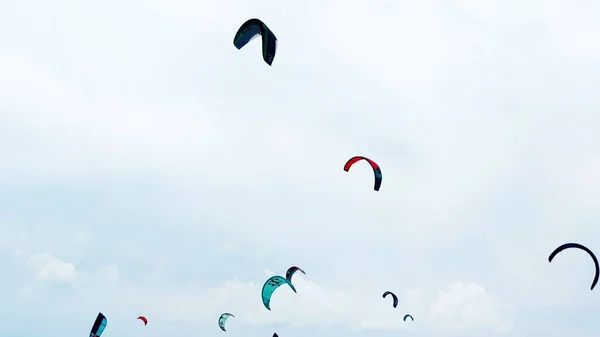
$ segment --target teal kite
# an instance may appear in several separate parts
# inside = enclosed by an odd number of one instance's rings
[[[261,296],[262,294],[262,300],[265,307],[269,310],[271,310],[270,305],[271,296],[276,289],[283,284],[288,284],[293,291],[297,293],[295,288],[292,283],[291,283],[285,278],[281,276],[273,276],[267,280],[263,286]]]
[[[226,331],[225,327],[225,323],[229,316],[230,317],[236,317],[232,314],[228,313],[223,313],[219,318],[218,324],[222,331]]]
[[[98,313],[97,317],[94,323],[90,332],[90,337],[100,337],[105,329],[105,328],[107,324],[107,320],[105,316],[100,312],[101,313]]]

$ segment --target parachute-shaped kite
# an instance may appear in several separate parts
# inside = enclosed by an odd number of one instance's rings
[[[279,337],[277,333],[275,333],[274,332],[273,337]]]
[[[264,61],[271,66],[277,49],[277,38],[269,28],[259,19],[254,18],[247,21],[243,24],[241,26],[235,35],[233,43],[238,50],[242,48],[250,41],[259,35],[262,35],[262,53]]]
[[[385,298],[389,295],[391,295],[393,299],[393,307],[396,308],[398,304],[398,300],[397,296],[393,293],[389,291],[385,291],[382,296],[384,298]]]
[[[100,312],[97,317],[94,323],[90,332],[90,337],[100,337],[102,334],[107,324],[107,320],[105,316]]]
[[[287,279],[280,276],[273,276],[267,280],[263,286],[261,294],[262,294],[262,300],[265,307],[269,310],[271,310],[270,305],[271,296],[276,289],[283,284],[287,283],[290,287],[296,294],[296,289]]]
[[[144,324],[146,326],[148,322],[146,317],[144,316],[139,316],[137,319],[141,320]]]
[[[351,166],[358,161],[362,160],[366,160],[371,166],[374,172],[375,180],[374,189],[375,191],[379,191],[382,181],[382,173],[380,168],[378,164],[370,159],[362,156],[355,156],[348,160],[344,166],[344,171],[348,172]]]
[[[221,330],[226,331],[225,326],[226,321],[228,318],[229,317],[236,317],[232,314],[228,313],[223,313],[219,318],[218,324],[221,329]]]
[[[406,320],[409,316],[413,322],[414,320],[414,318],[409,314],[407,314],[405,315],[403,320],[406,321]]]
[[[293,266],[289,268],[286,273],[286,278],[287,280],[291,285],[292,281],[292,277],[296,271],[299,271],[306,275],[306,274],[303,270],[296,266]]]
[[[573,248],[577,248],[582,250],[588,253],[591,257],[595,265],[595,275],[591,287],[592,291],[598,282],[600,273],[600,268],[598,260],[592,251],[586,247],[580,244],[576,243],[567,243],[560,246],[553,251],[548,258],[549,262],[552,262],[553,259],[557,254],[566,249]]]

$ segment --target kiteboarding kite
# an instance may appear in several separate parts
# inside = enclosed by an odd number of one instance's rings
[[[344,166],[344,171],[348,172],[352,165],[357,162],[361,160],[364,160],[368,162],[371,166],[374,172],[375,180],[374,189],[375,191],[379,191],[382,181],[382,173],[380,168],[378,164],[370,159],[362,156],[355,156],[348,160]]]
[[[391,295],[393,299],[393,307],[396,308],[398,304],[398,300],[397,296],[393,293],[389,291],[385,291],[382,296],[384,298],[385,298],[389,295]]]
[[[235,47],[239,50],[245,46],[250,41],[259,35],[262,35],[262,51],[263,59],[267,64],[271,66],[274,59],[277,47],[277,38],[269,28],[259,19],[254,18],[247,21],[243,24],[241,26],[235,35],[233,43]]]
[[[595,255],[591,250],[584,246],[580,244],[576,243],[567,243],[558,247],[552,252],[548,258],[549,262],[552,262],[553,259],[557,254],[566,249],[575,248],[580,249],[588,253],[591,257],[595,265],[595,275],[591,287],[592,291],[598,282],[600,273],[600,268],[598,260]]]
[[[274,332],[273,337],[279,337],[277,333],[275,333]]]
[[[261,294],[263,303],[265,307],[269,310],[271,310],[270,305],[271,296],[275,290],[283,284],[288,284],[293,291],[297,293],[295,287],[287,279],[280,276],[273,276],[267,280],[263,286]]]
[[[222,331],[226,332],[225,325],[226,322],[229,317],[236,317],[232,314],[228,313],[223,313],[219,318],[218,324]]]
[[[100,312],[99,313],[94,323],[90,332],[90,337],[100,337],[105,329],[105,328],[107,324],[107,320],[105,316]]]
[[[302,273],[306,275],[306,274],[303,270],[296,266],[293,266],[289,268],[286,273],[286,279],[291,285],[292,281],[292,276],[296,273],[294,272],[299,271]]]
[[[144,316],[139,316],[137,319],[141,320],[144,324],[146,326],[148,322],[146,317]]]
[[[407,314],[405,315],[403,320],[406,321],[406,320],[409,316],[413,322],[414,320],[414,318],[409,314]]]

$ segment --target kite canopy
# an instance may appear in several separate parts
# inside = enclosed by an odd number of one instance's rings
[[[273,292],[283,284],[288,284],[296,294],[296,289],[287,279],[280,276],[273,276],[267,280],[263,286],[261,294],[263,303],[265,307],[269,310],[271,310],[270,306],[270,302]]]
[[[575,243],[566,243],[556,248],[553,252],[552,252],[548,258],[549,262],[551,263],[555,256],[559,253],[566,249],[574,248],[582,250],[588,253],[592,259],[594,263],[595,267],[595,275],[591,287],[592,291],[597,284],[599,279],[600,273],[600,268],[598,260],[594,253],[589,249],[581,244]]]
[[[107,324],[107,320],[105,316],[100,312],[97,316],[97,317],[94,323],[90,332],[90,337],[100,337],[105,329],[105,328]]]
[[[382,296],[384,298],[385,298],[389,295],[391,295],[393,299],[393,307],[396,308],[398,304],[398,300],[397,296],[393,293],[389,291],[385,291]]]
[[[299,271],[302,273],[306,275],[306,274],[303,270],[296,266],[293,266],[289,268],[286,273],[286,280],[291,283],[292,283],[292,276],[296,273],[294,272]]]
[[[225,332],[226,331],[225,326],[225,324],[228,318],[231,317],[236,317],[232,314],[228,313],[222,313],[224,314],[220,315],[218,323],[221,330]]]
[[[253,18],[242,24],[235,35],[233,42],[234,45],[238,50],[242,48],[249,42],[260,35],[262,38],[262,51],[263,59],[267,64],[271,66],[274,59],[277,47],[277,38],[269,28],[259,19]]]
[[[148,322],[146,317],[144,316],[140,316],[136,319],[142,320],[140,321],[143,321],[144,325],[146,326]]]
[[[371,166],[373,170],[375,178],[374,189],[375,191],[379,191],[382,181],[382,173],[380,168],[378,164],[372,160],[368,158],[361,156],[356,156],[349,159],[344,166],[344,171],[348,172],[352,165],[361,160],[364,160],[368,162]]]

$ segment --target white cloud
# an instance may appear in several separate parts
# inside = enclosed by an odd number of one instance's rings
[[[59,283],[62,282],[72,282],[77,278],[77,273],[73,264],[62,260],[46,252],[32,255],[27,259],[26,266],[35,272],[36,278],[40,280]]]
[[[234,314],[239,322],[250,325],[264,325],[280,323],[303,326],[310,326],[331,325],[348,323],[351,318],[347,315],[352,312],[354,305],[353,301],[347,293],[339,290],[325,289],[311,281],[297,277],[293,282],[299,294],[294,293],[289,287],[283,286],[277,289],[271,300],[271,311],[265,309],[260,298],[261,284],[249,283],[237,281],[229,281],[217,288],[209,289],[195,295],[180,294],[179,302],[176,307],[186,308],[187,314],[179,312],[168,315],[178,319],[205,322],[209,324],[214,320],[214,315],[218,316],[219,312],[230,312]]]
[[[496,306],[495,302],[482,286],[475,283],[464,283],[456,281],[447,290],[439,291],[437,299],[430,309],[431,316],[447,327],[463,329],[478,325],[488,325],[498,329],[503,330],[507,328],[500,315]]]
[[[394,309],[390,301],[383,299],[371,289],[364,289],[359,293],[323,286],[295,274],[294,284],[299,293],[294,294],[292,290],[284,286],[276,290],[271,301],[271,311],[265,309],[260,299],[261,284],[232,280],[213,288],[197,291],[190,289],[167,292],[142,288],[130,290],[140,297],[135,305],[148,308],[148,313],[172,321],[205,325],[213,325],[216,318],[223,312],[229,312],[235,315],[237,319],[228,321],[228,331],[233,333],[245,326],[265,326],[282,324],[293,327],[342,327],[367,330],[398,330],[402,329],[434,332],[450,328],[460,328],[464,331],[471,331],[475,328],[483,326],[495,330],[508,329],[494,305],[494,301],[481,286],[473,283],[464,285],[460,282],[456,282],[450,286],[448,291],[428,294],[424,289],[417,287],[401,293],[397,292],[400,302],[398,308]],[[403,322],[404,314],[410,314],[415,318],[416,326],[411,321]],[[143,294],[154,294],[149,298]]]

